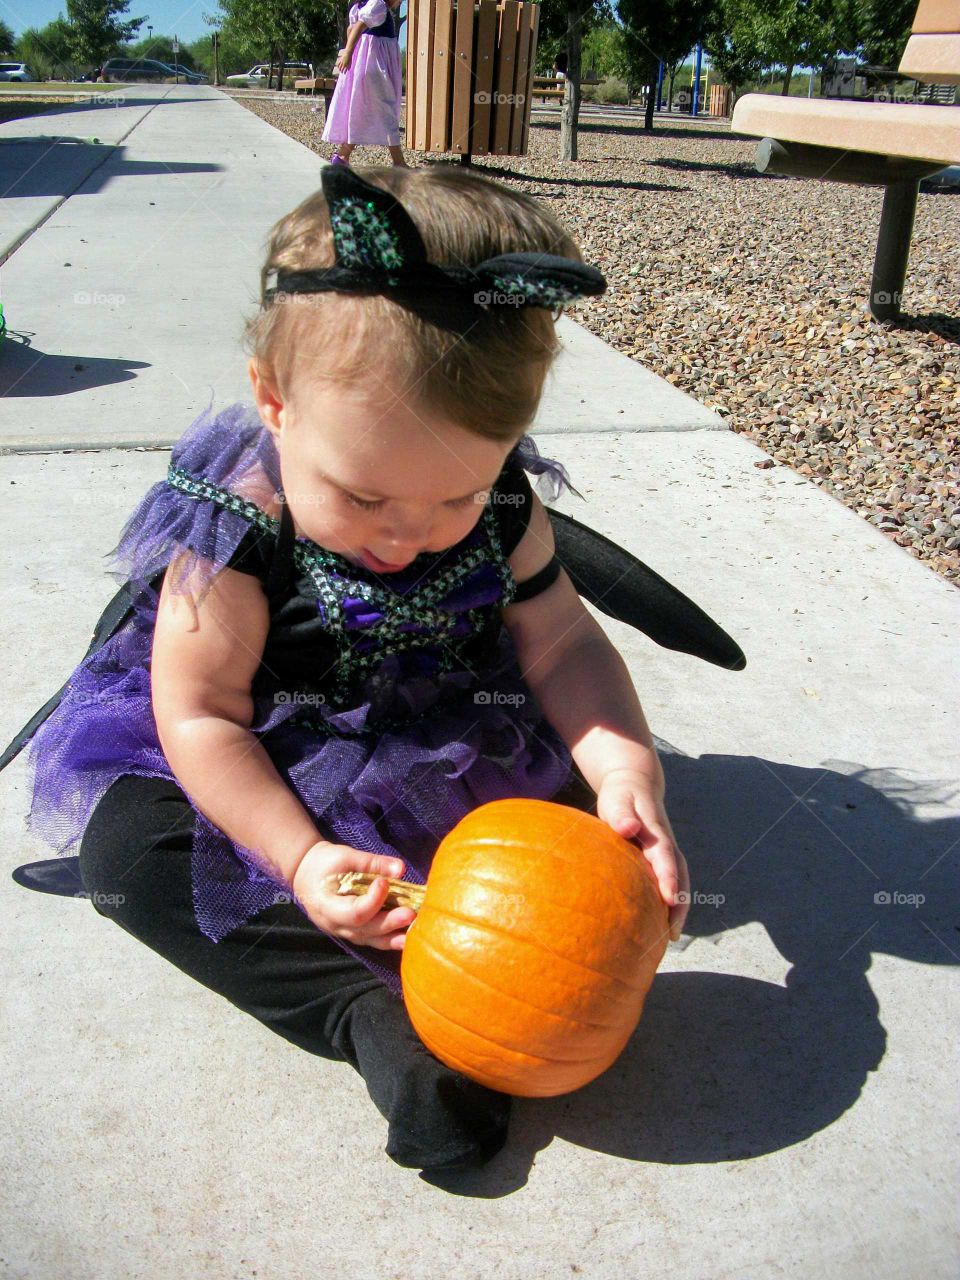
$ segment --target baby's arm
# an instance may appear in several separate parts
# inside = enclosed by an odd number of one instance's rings
[[[568,576],[563,571],[551,586],[529,600],[504,608],[504,616],[525,678],[545,714],[568,745],[576,763],[597,795],[597,815],[624,837],[639,840],[656,874],[664,900],[671,905],[671,935],[678,938],[687,909],[685,900],[689,886],[685,861],[676,843],[664,805],[665,781],[652,737],[625,662],[580,599]],[[529,526],[509,561],[517,581],[525,581],[545,566],[555,551],[550,518],[535,494]]]
[[[327,878],[345,870],[370,870],[382,876],[401,876],[404,866],[401,860],[371,855],[324,840],[307,810],[277,771],[264,747],[250,730],[254,709],[251,685],[261,661],[269,625],[269,608],[259,581],[251,575],[228,569],[221,571],[198,603],[196,593],[174,595],[165,576],[160,598],[152,652],[152,701],[161,747],[178,782],[204,815],[239,845],[252,851],[267,865],[263,868],[293,889],[310,918],[324,930],[363,944],[386,949],[399,946],[395,931],[407,927],[413,915],[407,909],[381,912],[388,885],[380,880],[363,899],[336,897]]]

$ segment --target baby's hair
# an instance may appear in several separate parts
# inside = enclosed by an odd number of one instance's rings
[[[335,254],[327,201],[320,189],[277,222],[271,231],[267,256],[261,272],[261,310],[245,324],[244,347],[287,397],[295,384],[328,378],[349,383],[364,377],[374,387],[388,378],[401,380],[396,393],[480,436],[498,440],[516,439],[533,423],[548,370],[561,348],[555,332],[555,314],[545,307],[504,304],[477,307],[477,326],[466,339],[431,323],[382,295],[365,296],[334,293],[283,295],[263,301],[271,269],[304,270],[333,265]],[[582,261],[579,247],[557,220],[531,197],[463,169],[440,165],[409,170],[392,166],[363,168],[363,179],[392,193],[403,205],[420,232],[430,261],[446,265],[470,265],[507,251],[547,253]]]

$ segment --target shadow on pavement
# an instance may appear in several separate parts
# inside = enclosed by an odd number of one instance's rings
[[[784,985],[735,974],[683,970],[658,974],[639,1029],[616,1064],[588,1086],[562,1098],[515,1101],[509,1144],[485,1170],[426,1179],[450,1193],[493,1198],[523,1187],[536,1156],[554,1137],[624,1159],[663,1164],[705,1164],[756,1158],[795,1144],[824,1129],[851,1108],[884,1055],[886,1035],[867,975],[874,951],[930,966],[960,962],[957,903],[960,821],[947,810],[952,784],[909,779],[894,769],[871,769],[835,760],[816,770],[749,757],[662,755],[672,824],[692,869],[694,901],[685,931],[700,942],[691,959],[729,930],[758,922],[785,961]],[[917,805],[944,807],[945,817],[922,821],[912,815]]]

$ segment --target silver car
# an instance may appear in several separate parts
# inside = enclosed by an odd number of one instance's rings
[[[0,62],[0,81],[34,82],[35,78],[30,72],[27,64],[20,62]]]

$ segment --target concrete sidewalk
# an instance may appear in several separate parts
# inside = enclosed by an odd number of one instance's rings
[[[604,623],[627,659],[653,730],[675,748],[664,755],[670,812],[698,894],[684,939],[668,951],[639,1032],[617,1064],[585,1090],[554,1100],[517,1102],[510,1145],[481,1175],[442,1190],[384,1156],[385,1127],[351,1069],[304,1054],[181,973],[80,901],[35,894],[3,881],[4,1085],[2,1245],[5,1273],[33,1280],[269,1276],[434,1280],[655,1277],[668,1268],[674,1280],[929,1279],[956,1275],[957,1108],[952,1043],[957,1011],[957,631],[960,595],[865,522],[786,468],[758,469],[764,454],[685,396],[567,321],[564,359],[537,434],[543,452],[565,463],[587,502],[566,498],[563,507],[632,550],[708,610],[744,647],[749,666],[736,674],[658,648],[631,629]],[[72,144],[56,144],[41,183],[26,169],[0,226],[19,245],[0,269],[10,328],[33,333],[32,348],[0,347],[0,482],[6,495],[0,544],[0,630],[4,656],[0,746],[58,688],[82,655],[101,607],[115,589],[101,565],[131,507],[167,465],[164,451],[212,396],[217,406],[248,394],[239,337],[270,223],[319,185],[318,158],[212,89],[170,88],[115,107],[109,155],[84,175],[63,166]],[[50,854],[25,834],[26,772],[21,758],[0,776],[0,824],[8,869]],[[86,137],[92,107],[58,114],[55,130]],[[80,293],[118,295],[123,301],[74,302]]]
[[[19,247],[3,266],[3,300],[9,328],[32,333],[30,346],[8,342],[0,369],[0,428],[6,448],[169,446],[212,397],[219,404],[245,397],[249,389],[240,343],[243,317],[256,310],[260,267],[270,226],[320,185],[321,159],[212,88],[129,86],[103,106],[72,107],[0,126],[0,153],[13,177],[0,204],[0,244]],[[637,430],[663,427],[723,429],[722,419],[637,364],[621,357],[566,318],[560,328],[565,348],[541,405],[540,421],[555,430]]]

